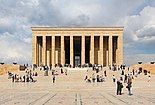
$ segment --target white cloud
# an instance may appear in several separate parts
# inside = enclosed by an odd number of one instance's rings
[[[132,55],[126,55],[124,59],[127,64],[127,66],[133,65],[134,64],[138,64],[138,61],[142,61],[144,63],[148,63],[155,60],[154,57],[155,59],[155,54],[136,54]]]
[[[136,31],[137,36],[140,38],[150,38],[155,36],[155,24],[151,25],[147,25],[140,29]],[[154,20],[155,20],[155,19],[154,18]]]
[[[14,36],[8,33],[3,33],[5,34],[1,34],[0,37],[0,49],[3,49],[0,52],[1,57],[0,55],[1,62],[10,63],[14,62],[21,63],[23,64],[31,61],[31,46],[30,48],[31,44],[29,43],[24,42],[21,40],[17,38],[19,37],[15,36]]]
[[[30,27],[33,26],[124,26],[124,42],[125,54],[146,53],[155,53],[155,47],[154,49],[155,41],[155,6],[155,1],[151,0],[150,1],[142,0],[94,0],[84,0],[80,1],[74,0],[71,1],[67,0],[1,0],[0,7],[0,44],[0,49],[4,49],[4,51],[0,53],[1,57],[0,58],[1,61],[5,59],[6,62],[12,59],[17,59],[21,62],[26,62],[31,60],[31,31]]]

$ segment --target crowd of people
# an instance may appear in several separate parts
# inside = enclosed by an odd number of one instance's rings
[[[25,73],[23,75],[15,73],[8,72],[8,79],[12,79],[12,82],[35,82],[37,81],[33,79],[35,78],[33,77],[38,76],[38,73],[31,70],[26,69]]]
[[[111,68],[110,65],[108,69],[102,69],[104,68],[100,65],[92,65],[91,67],[92,69],[88,66],[89,67],[89,71],[88,69],[87,72],[84,78],[84,81],[87,83],[93,83],[102,82],[106,82],[106,78],[109,76],[111,78],[113,83],[116,84],[116,94],[118,95],[122,95],[122,91],[124,87],[127,88],[129,96],[130,95],[132,95],[131,89],[132,87],[132,80],[142,73],[142,69],[134,70],[133,68],[131,72],[130,72],[129,68],[125,69],[126,67],[123,65],[122,65],[119,67],[118,67],[114,65]],[[27,68],[25,69],[25,73],[22,75],[21,75],[14,73],[8,72],[8,78],[13,80],[11,81],[14,82],[34,82],[38,81],[33,79],[35,78],[33,77],[38,76],[37,70],[42,71],[44,72],[44,76],[49,76],[49,72],[51,72],[51,77],[52,83],[55,83],[56,81],[56,76],[62,74],[67,76],[67,69],[66,69],[60,65],[55,65],[55,67],[54,69],[47,66],[42,66],[29,69]],[[113,73],[111,77],[108,75],[107,75],[107,70],[110,70],[114,72],[117,72],[117,79]],[[147,75],[148,73],[148,81],[149,83],[151,79],[150,72],[144,71],[144,75]],[[87,73],[91,70],[91,75]],[[69,64],[68,66],[70,67]]]

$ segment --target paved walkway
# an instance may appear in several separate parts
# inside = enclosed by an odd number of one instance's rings
[[[12,83],[11,80],[8,80],[6,75],[0,76],[0,105],[15,105],[13,104],[20,105],[155,105],[155,76],[153,75],[149,84],[147,81],[147,77],[143,75],[140,76],[135,79],[134,79],[133,83],[132,96],[127,95],[127,90],[125,87],[125,83],[124,85],[123,94],[121,95],[116,95],[116,87],[114,83],[112,83],[112,81],[111,77],[114,73],[116,76],[118,72],[108,71],[108,77],[106,78],[106,82],[92,84],[94,83],[86,83],[83,81],[86,71],[84,70],[81,70],[77,71],[68,71],[68,75],[60,75],[56,77],[56,83],[54,84],[52,83],[51,76],[44,77],[42,72],[40,72],[38,77],[34,78],[38,81],[34,83]]]

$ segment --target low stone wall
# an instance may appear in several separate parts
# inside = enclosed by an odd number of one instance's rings
[[[151,64],[145,63],[147,64],[136,64],[130,67],[134,69],[135,69],[135,70],[140,68],[141,66],[142,70],[146,70],[151,72],[151,74],[155,74],[155,64]]]
[[[16,65],[12,64],[0,64],[0,75],[6,74],[8,71],[13,72],[13,71],[17,71],[21,70],[22,66],[21,65],[17,65],[16,63]]]

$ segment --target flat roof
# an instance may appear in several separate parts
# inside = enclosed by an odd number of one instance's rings
[[[80,30],[95,30],[93,31],[97,30],[101,30],[99,31],[106,30],[112,30],[116,31],[114,30],[119,31],[123,31],[124,27],[117,26],[109,27],[47,27],[41,26],[43,27],[31,27],[32,31],[67,31]]]

